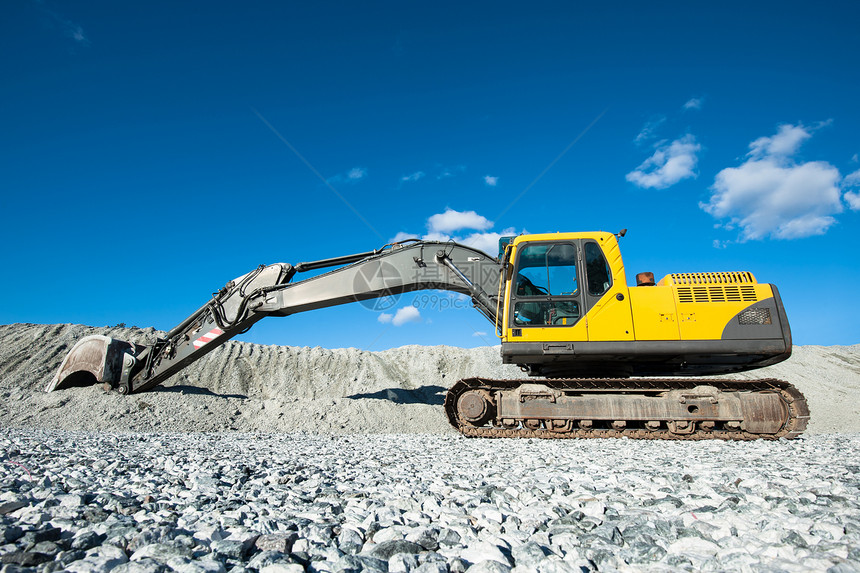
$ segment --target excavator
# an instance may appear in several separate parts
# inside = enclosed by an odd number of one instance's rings
[[[741,372],[778,363],[791,356],[791,329],[776,285],[759,283],[750,272],[675,273],[655,282],[653,273],[638,273],[635,286],[628,286],[619,244],[627,229],[618,233],[594,232],[531,234],[500,238],[497,258],[461,243],[409,239],[366,252],[305,263],[264,265],[227,283],[213,297],[161,338],[145,346],[99,335],[84,337],[73,346],[46,390],[97,382],[123,395],[149,391],[266,316],[281,316],[426,289],[453,291],[470,297],[473,307],[493,324],[501,343],[501,362],[520,366],[523,379],[499,380],[476,377],[456,381],[447,392],[443,407],[452,426],[469,437],[699,439],[737,440],[795,438],[805,430],[810,415],[805,397],[790,383],[776,379],[737,380],[705,377]],[[293,280],[297,274],[321,270],[303,280]]]

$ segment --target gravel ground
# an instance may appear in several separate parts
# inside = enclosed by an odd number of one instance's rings
[[[447,423],[441,405],[446,387],[459,378],[479,375],[503,378],[520,375],[516,368],[499,364],[498,348],[405,347],[381,352],[340,349],[269,347],[230,341],[153,392],[125,397],[92,386],[43,392],[66,352],[83,336],[101,333],[141,343],[158,334],[152,329],[19,324],[0,326],[0,573],[24,571],[213,572],[387,571],[398,572],[613,571],[805,571],[860,572],[860,358],[860,347],[796,347],[790,361],[737,377],[778,377],[792,382],[807,396],[812,416],[807,433],[800,440],[744,443],[607,440],[486,440],[461,438]]]
[[[487,440],[431,435],[338,436],[229,433],[128,433],[6,429],[0,439],[0,557],[4,573],[19,571],[288,571],[494,572],[503,571],[860,571],[860,435],[816,435],[792,441],[740,443],[694,442]]]

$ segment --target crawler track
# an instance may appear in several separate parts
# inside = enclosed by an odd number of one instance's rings
[[[761,379],[745,381],[716,379],[603,379],[495,380],[480,378],[458,380],[449,390],[445,399],[445,410],[450,423],[463,434],[470,437],[505,438],[537,438],[558,439],[581,438],[614,438],[692,440],[719,439],[723,440],[790,439],[797,437],[806,429],[809,413],[805,397],[790,383],[776,379]],[[778,432],[772,433],[751,433],[724,423],[701,424],[701,420],[682,420],[695,424],[694,429],[688,433],[671,432],[665,422],[655,429],[650,429],[640,421],[630,421],[625,429],[614,429],[609,422],[599,422],[592,428],[575,427],[575,423],[567,422],[568,429],[553,428],[553,420],[541,420],[538,428],[528,427],[522,422],[504,425],[494,416],[485,422],[476,424],[465,419],[458,410],[458,401],[465,392],[477,391],[490,398],[495,409],[496,393],[515,390],[525,384],[539,384],[568,395],[594,396],[603,394],[648,396],[659,401],[662,394],[675,390],[691,390],[696,387],[709,386],[723,392],[754,393],[778,393],[788,415]],[[558,425],[563,425],[564,421],[559,420]]]

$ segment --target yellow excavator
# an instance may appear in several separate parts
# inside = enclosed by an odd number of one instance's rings
[[[539,234],[502,237],[497,258],[459,243],[410,240],[389,244],[372,251],[305,263],[264,265],[233,280],[164,337],[143,346],[103,336],[84,337],[72,348],[48,386],[48,391],[97,381],[124,395],[149,390],[266,316],[283,316],[351,302],[359,302],[425,289],[442,289],[469,295],[474,307],[493,324],[500,339],[502,363],[518,365],[528,377],[516,380],[473,378],[457,381],[447,392],[444,407],[450,423],[466,436],[558,438],[583,437],[622,437],[656,439],[720,439],[795,438],[805,430],[809,416],[806,399],[791,383],[775,379],[741,380],[701,377],[745,371],[777,363],[790,357],[792,344],[789,323],[776,286],[758,283],[750,272],[676,273],[655,282],[652,273],[638,273],[635,286],[628,286],[618,241],[626,233],[599,232]],[[293,280],[298,273],[331,269],[302,280]]]

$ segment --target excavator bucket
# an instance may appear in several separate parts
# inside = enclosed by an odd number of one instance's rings
[[[122,377],[124,364],[134,364],[134,344],[100,335],[90,335],[78,341],[64,359],[58,371],[46,388],[47,392],[66,387],[90,385],[96,381],[116,387]]]

